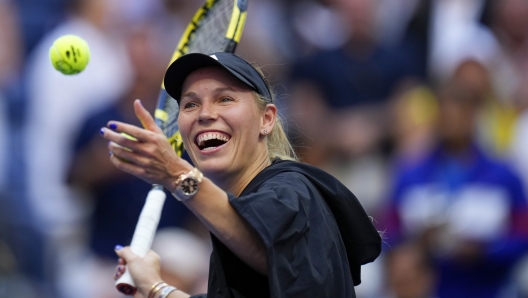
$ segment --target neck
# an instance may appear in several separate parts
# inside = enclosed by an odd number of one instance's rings
[[[454,155],[458,155],[466,153],[471,147],[471,139],[469,138],[458,138],[460,139],[444,140],[443,142],[443,146],[447,152]]]
[[[223,176],[218,179],[214,179],[217,181],[214,181],[220,188],[237,196],[238,197],[249,183],[264,169],[271,164],[266,150],[256,158],[254,162],[234,175],[229,175],[230,177]]]

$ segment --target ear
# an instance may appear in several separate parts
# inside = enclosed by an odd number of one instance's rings
[[[273,129],[275,124],[275,122],[277,115],[277,107],[273,104],[267,104],[267,105],[264,112],[262,116],[262,121],[260,129],[260,135],[264,136],[269,134]]]

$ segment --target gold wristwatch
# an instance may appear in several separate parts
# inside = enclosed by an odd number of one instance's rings
[[[191,198],[198,192],[200,183],[202,182],[203,175],[197,168],[193,168],[191,171],[185,174],[181,174],[175,182],[176,186],[175,190],[171,193],[177,200],[181,201],[185,201]]]

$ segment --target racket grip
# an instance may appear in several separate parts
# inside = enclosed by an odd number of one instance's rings
[[[160,218],[166,195],[162,188],[156,185],[148,194],[143,208],[140,214],[133,236],[130,246],[132,252],[141,257],[144,257],[151,247]],[[124,273],[115,283],[116,287],[120,293],[128,295],[134,295],[137,290],[128,269]]]

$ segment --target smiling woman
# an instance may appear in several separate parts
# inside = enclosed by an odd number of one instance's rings
[[[258,69],[234,54],[216,53],[212,55],[189,54],[177,59],[167,70],[164,83],[166,90],[180,105],[178,123],[185,147],[195,167],[177,156],[149,113],[136,100],[134,108],[145,129],[112,120],[102,131],[104,137],[110,141],[111,160],[117,168],[137,176],[150,183],[162,185],[169,190],[199,218],[211,232],[213,247],[210,264],[208,293],[195,297],[355,297],[354,286],[360,283],[360,265],[373,261],[381,251],[381,239],[356,197],[334,177],[314,167],[298,162],[282,128],[269,86]],[[123,273],[125,263],[142,297],[187,297],[190,296],[161,281],[159,270],[159,258],[152,250],[143,258],[120,246],[116,252],[120,258],[116,278]],[[135,143],[122,136],[123,132],[138,139]]]

